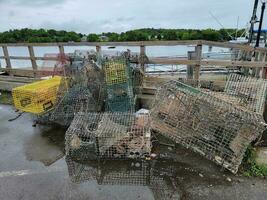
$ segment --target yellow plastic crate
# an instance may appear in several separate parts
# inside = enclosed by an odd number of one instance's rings
[[[116,84],[123,83],[127,81],[127,75],[126,73],[127,67],[125,63],[117,62],[109,62],[105,64],[105,77],[107,85],[111,85]]]
[[[57,99],[57,92],[60,84],[63,79],[58,76],[53,77],[53,78],[36,82],[22,86],[14,88],[12,91],[13,100],[15,107],[19,110],[31,113],[37,114],[41,114],[49,111],[53,109]]]

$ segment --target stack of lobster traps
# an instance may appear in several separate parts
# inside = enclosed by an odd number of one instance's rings
[[[106,111],[115,112],[122,112],[133,111],[135,107],[135,97],[133,89],[133,72],[129,62],[125,58],[121,57],[117,57],[102,61],[102,67],[104,72],[105,82],[105,87],[107,95],[106,102]]]

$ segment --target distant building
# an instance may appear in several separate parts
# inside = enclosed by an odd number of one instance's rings
[[[81,42],[86,42],[87,40],[87,36],[83,36],[81,39]]]
[[[108,41],[109,39],[107,36],[103,35],[101,35],[100,38],[101,41]]]

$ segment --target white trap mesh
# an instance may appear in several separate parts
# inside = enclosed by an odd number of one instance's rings
[[[246,109],[216,97],[210,94],[176,81],[170,81],[160,88],[157,92],[152,111],[152,129],[172,139],[178,143],[197,152],[221,165],[234,173],[236,173],[241,162],[248,145],[260,135],[265,128],[260,115],[253,112],[250,112]]]
[[[150,155],[151,145],[150,138],[151,140],[150,125],[149,127],[150,120],[148,115],[139,115],[137,116],[131,113],[78,113],[75,117],[71,125],[66,133],[66,152],[67,154],[80,159],[111,158],[109,159],[124,158],[144,158]]]

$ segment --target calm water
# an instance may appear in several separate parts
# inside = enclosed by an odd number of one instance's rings
[[[171,57],[178,56],[187,56],[187,52],[189,51],[193,51],[195,47],[189,46],[152,46],[150,47],[146,47],[146,52],[148,56],[153,57],[163,57],[167,56]],[[53,53],[59,53],[59,51],[57,47],[34,47],[35,56],[43,56],[46,54]],[[27,47],[8,47],[10,57],[11,56],[29,56],[29,53]],[[31,66],[31,62],[28,60],[11,60],[11,65],[12,63],[13,68],[23,68]],[[66,53],[72,53],[76,50],[95,50],[95,47],[77,46],[75,47],[66,47],[64,48]],[[128,49],[132,51],[133,52],[139,53],[141,48],[137,47],[133,47],[121,46],[116,48],[109,51],[125,51]],[[212,52],[214,53],[229,52],[229,49],[221,48],[213,48]],[[208,46],[203,46],[203,57],[206,57],[205,56],[208,51]],[[0,59],[1,64],[2,68],[6,66],[4,59]],[[44,65],[43,61],[37,61],[38,66],[42,66]],[[109,50],[108,46],[104,46],[103,45],[102,50]],[[3,52],[1,48],[0,50],[0,56],[4,55],[3,54]]]

